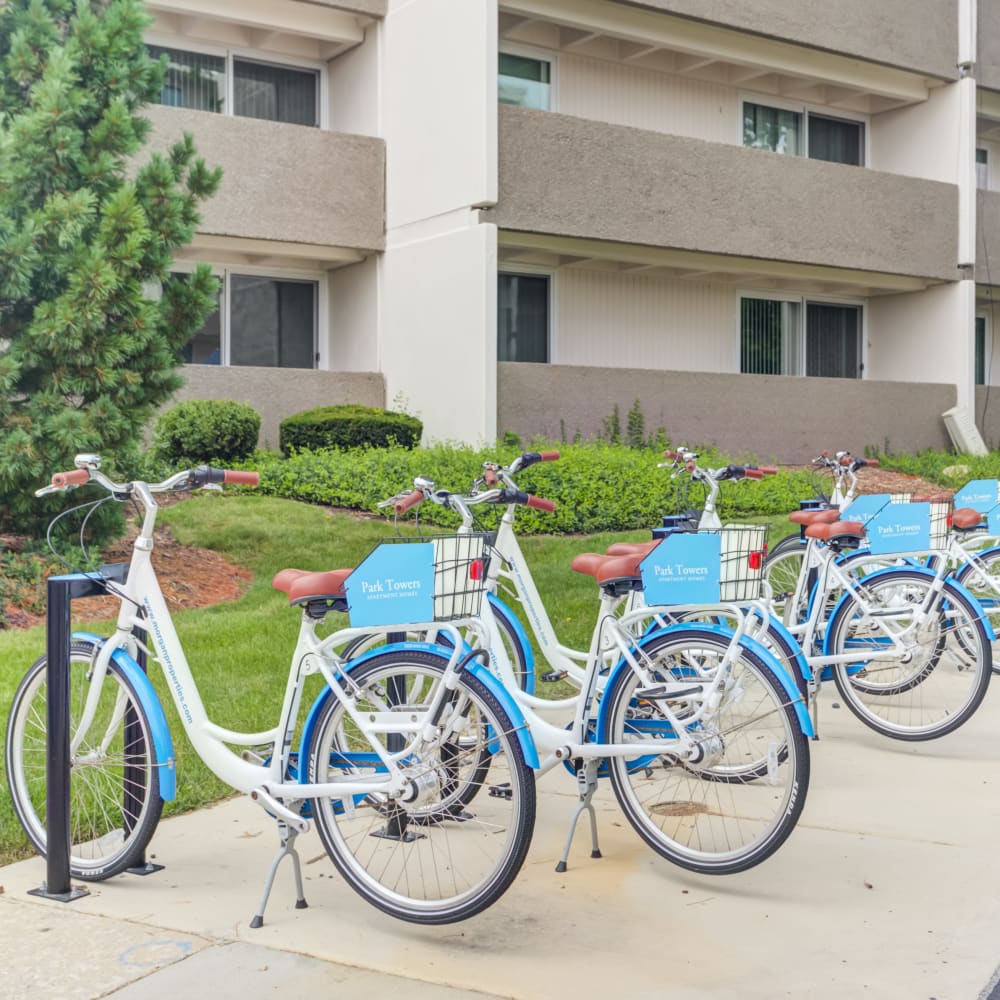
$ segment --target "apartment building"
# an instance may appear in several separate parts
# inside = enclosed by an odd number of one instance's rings
[[[478,441],[505,431],[558,437],[595,434],[615,405],[623,416],[638,398],[649,430],[662,425],[672,437],[795,462],[830,447],[947,447],[944,412],[955,412],[990,442],[1000,440],[1000,358],[995,359],[994,299],[1000,295],[1000,12],[977,0],[443,0],[149,0],[156,19],[146,41],[170,63],[161,106],[150,109],[158,144],[191,130],[205,159],[225,169],[222,187],[177,267],[208,260],[224,280],[219,310],[189,348],[186,396],[245,398],[265,414],[264,438],[275,444],[279,418],[320,402],[400,403],[423,418],[429,438]]]

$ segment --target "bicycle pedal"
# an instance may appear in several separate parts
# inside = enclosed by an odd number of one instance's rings
[[[502,783],[498,785],[491,785],[488,790],[488,797],[501,798],[508,800],[513,799],[513,792],[509,783]]]
[[[549,671],[540,675],[540,681],[547,683],[554,683],[565,679],[568,675],[568,671]]]

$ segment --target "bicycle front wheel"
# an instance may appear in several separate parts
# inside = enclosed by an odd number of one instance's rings
[[[983,609],[947,582],[936,597],[929,594],[935,579],[927,573],[903,568],[885,571],[865,580],[859,597],[850,596],[839,607],[829,624],[829,650],[833,655],[856,655],[856,662],[836,665],[834,672],[835,683],[848,708],[870,728],[892,738],[915,741],[940,737],[960,727],[975,711],[985,696],[992,667],[992,652],[983,623]],[[898,647],[898,656],[885,655]]]
[[[603,742],[636,743],[637,758],[611,758],[610,776],[617,799],[631,825],[654,851],[683,868],[707,874],[729,874],[745,870],[767,859],[789,836],[803,808],[809,780],[809,748],[789,696],[769,663],[741,646],[726,663],[729,638],[694,627],[662,635],[642,645],[658,682],[679,682],[702,691],[686,704],[683,696],[669,705],[680,721],[698,707],[722,670],[722,696],[718,706],[686,730],[698,743],[700,760],[682,760],[679,756],[652,749],[643,755],[643,744],[653,739],[669,739],[675,732],[654,698],[644,696],[639,679],[633,671],[621,670],[604,698],[609,698]]]
[[[358,694],[354,704],[360,712],[398,712],[408,721],[424,715],[432,734],[413,745],[400,764],[410,781],[404,795],[363,794],[314,801],[316,824],[326,851],[347,883],[371,904],[398,918],[422,924],[452,923],[471,917],[491,905],[506,891],[522,866],[534,830],[535,782],[510,719],[491,692],[469,672],[462,671],[457,689],[448,693],[443,713],[434,722],[429,711],[438,694],[447,659],[423,650],[397,650],[376,656],[349,674]],[[386,771],[372,742],[385,752],[401,754],[408,739],[400,732],[362,733],[337,699],[329,697],[321,710],[309,753],[310,782],[366,780]]]
[[[792,603],[796,592],[806,553],[806,542],[795,535],[781,540],[769,553],[764,565],[764,576],[772,591],[770,607],[772,614],[787,625],[797,624],[805,615],[805,606],[794,610]]]
[[[95,881],[107,879],[138,863],[159,822],[162,806],[149,724],[131,682],[113,661],[101,688],[96,714],[70,761],[70,873],[78,879]],[[14,695],[6,737],[6,775],[15,812],[31,843],[42,856],[46,854],[47,659],[42,656],[28,671]],[[75,738],[89,689],[92,645],[72,643],[69,667],[71,739]]]

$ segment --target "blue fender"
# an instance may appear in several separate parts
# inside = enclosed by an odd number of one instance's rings
[[[529,638],[520,620],[507,604],[501,600],[493,593],[488,593],[487,597],[496,615],[506,620],[520,643],[525,655],[525,661],[527,669],[526,686],[526,692],[534,695],[536,688],[536,667],[533,649]]]
[[[474,675],[493,694],[509,716],[528,766],[534,770],[539,768],[538,753],[522,711],[511,695],[485,666],[477,658],[464,668]],[[388,652],[401,651],[422,651],[434,654],[447,661],[451,658],[453,650],[447,646],[432,643],[404,642],[377,647],[366,652],[343,667],[342,672],[348,676],[356,669],[374,657]],[[299,752],[300,768],[300,783],[308,783],[307,757],[319,716],[328,699],[334,696],[328,688],[324,688],[312,705],[303,728]]]
[[[176,759],[168,723],[159,698],[148,676],[130,655],[124,649],[116,649],[111,658],[135,689],[141,707],[147,718],[153,742],[153,755],[158,771],[160,796],[165,801],[172,801],[176,795]],[[84,632],[74,632],[71,638],[76,641],[90,643],[100,648],[106,640],[102,636]]]
[[[794,652],[795,663],[801,675],[807,682],[813,680],[813,674],[806,658],[801,649],[799,642],[781,620],[772,615],[768,619],[768,628],[779,634]]]
[[[806,706],[794,680],[776,658],[760,643],[745,636],[738,641],[742,647],[754,653],[765,663],[772,667],[772,671],[778,679],[793,706],[802,732],[808,737],[815,737],[813,726]],[[690,622],[671,626],[643,636],[637,645],[642,648],[653,639],[676,632],[688,630],[694,627],[700,631],[712,633],[728,640],[733,636],[731,630],[717,625]],[[608,705],[608,698],[602,698],[597,721],[597,735],[606,732]],[[606,690],[611,690],[620,671],[632,669],[623,657],[613,669],[608,679]]]
[[[943,594],[951,590],[960,594],[969,601],[974,609],[979,609],[979,616],[986,632],[988,641],[992,644],[996,638],[991,622],[978,599],[962,584],[958,582],[952,577],[948,577],[944,583]],[[936,579],[936,573],[924,567],[907,565],[903,567],[889,567],[870,574],[865,578],[867,582],[874,581],[887,574],[903,569],[923,575],[931,579]],[[845,602],[852,596],[848,593],[844,593],[827,620],[832,621]],[[823,651],[824,655],[830,655],[830,633],[828,629],[824,638]]]

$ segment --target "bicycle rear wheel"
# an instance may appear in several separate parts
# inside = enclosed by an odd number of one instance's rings
[[[159,822],[162,806],[149,724],[131,682],[113,661],[104,680],[95,717],[70,762],[70,871],[75,878],[94,881],[107,879],[138,863]],[[5,770],[15,812],[31,843],[42,856],[46,854],[47,659],[43,656],[30,667],[14,695],[7,729]],[[71,647],[69,670],[71,739],[76,732],[90,686],[89,675],[93,645],[74,642]]]
[[[829,649],[833,655],[857,654],[857,663],[836,665],[834,672],[835,683],[848,708],[870,728],[892,738],[915,741],[940,737],[956,729],[972,715],[985,696],[991,672],[992,652],[983,623],[984,610],[949,583],[929,603],[922,622],[920,613],[935,579],[929,573],[902,568],[882,572],[864,581],[864,602],[851,596],[841,604],[828,625]],[[865,656],[886,651],[891,645],[888,629],[906,647],[893,659],[870,659]]]
[[[355,705],[360,711],[399,712],[408,717],[425,715],[434,735],[418,744],[402,765],[410,780],[410,793],[396,798],[372,794],[315,800],[313,805],[320,838],[337,869],[354,890],[379,909],[401,919],[424,924],[444,924],[466,919],[490,906],[507,890],[523,864],[532,836],[535,812],[535,781],[510,720],[491,692],[473,675],[463,670],[457,689],[449,693],[441,719],[434,723],[428,709],[438,692],[447,659],[425,650],[397,650],[378,655],[349,673],[358,693]],[[367,780],[384,769],[371,743],[354,724],[341,703],[331,696],[321,708],[309,754],[310,782],[350,780],[351,776]],[[405,748],[403,735],[380,733],[381,748],[398,754]]]
[[[720,669],[727,671],[719,706],[687,730],[702,750],[702,759],[695,763],[661,751],[642,752],[643,742],[671,737],[673,730],[653,699],[642,696],[639,679],[633,671],[621,670],[604,696],[609,702],[602,742],[635,742],[640,766],[632,758],[611,758],[610,776],[617,799],[630,823],[653,850],[681,867],[706,874],[729,874],[745,870],[767,859],[791,833],[803,808],[809,780],[809,748],[788,694],[769,663],[741,646],[727,668],[721,666],[730,644],[727,637],[693,627],[665,634],[643,644],[643,652],[653,661],[656,679],[702,686],[704,695]],[[683,699],[670,703],[671,710],[683,718]],[[687,711],[700,706],[697,695]]]

